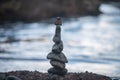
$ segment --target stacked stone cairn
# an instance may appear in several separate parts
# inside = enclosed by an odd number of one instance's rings
[[[66,57],[62,52],[63,48],[63,43],[61,39],[61,26],[62,24],[61,19],[62,18],[58,17],[55,23],[56,27],[56,29],[55,34],[53,38],[53,42],[55,43],[52,48],[52,51],[47,55],[47,59],[50,59],[50,63],[53,67],[54,68],[50,68],[48,71],[48,72],[50,76],[50,80],[63,80],[64,77],[67,72],[67,69],[65,67],[65,63],[69,62],[68,61]]]

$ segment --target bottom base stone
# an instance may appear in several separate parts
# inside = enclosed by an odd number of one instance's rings
[[[63,76],[67,73],[67,69],[62,69],[54,68],[50,68],[48,71],[49,74],[56,74],[62,76]]]
[[[54,74],[55,75],[49,74],[49,80],[65,80],[64,77]]]

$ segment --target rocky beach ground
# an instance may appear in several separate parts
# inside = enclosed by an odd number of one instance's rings
[[[11,76],[10,75],[18,77],[23,80],[49,80],[49,74],[47,73],[43,73],[36,71],[10,71],[12,72],[8,72],[0,73],[0,80],[2,80],[1,76],[2,77],[7,78],[7,76]],[[88,71],[81,73],[68,73],[66,74],[64,79],[67,80],[112,80],[111,78],[106,76],[97,74],[90,72],[86,72]],[[118,80],[120,79],[112,79],[114,80]]]

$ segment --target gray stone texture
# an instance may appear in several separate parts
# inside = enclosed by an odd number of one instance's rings
[[[57,54],[56,54],[52,52],[51,52],[47,55],[47,59],[50,59],[55,60],[60,62],[67,63],[68,61],[66,57],[63,53]]]
[[[52,48],[52,52],[56,53],[60,53],[63,49],[63,45],[62,40],[60,43],[54,44]]]
[[[51,60],[50,63],[53,67],[55,67],[63,69],[65,68],[65,63],[60,62],[53,60]]]

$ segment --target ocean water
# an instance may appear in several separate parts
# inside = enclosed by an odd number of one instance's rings
[[[100,8],[100,9],[103,13],[98,16],[88,16],[76,18],[72,18],[68,21],[63,20],[62,31],[62,38],[64,46],[64,48],[63,53],[67,56],[69,63],[66,64],[66,68],[68,69],[68,72],[82,72],[87,71],[105,75],[110,76],[116,76],[120,77],[120,9],[112,5],[108,4],[102,4]],[[20,70],[27,70],[34,71],[36,70],[42,72],[47,72],[47,70],[51,67],[52,67],[46,57],[49,52],[51,52],[52,46],[54,44],[52,40],[55,30],[55,25],[53,24],[49,24],[44,22],[28,23],[16,22],[18,23],[0,25],[0,72],[4,72]]]

